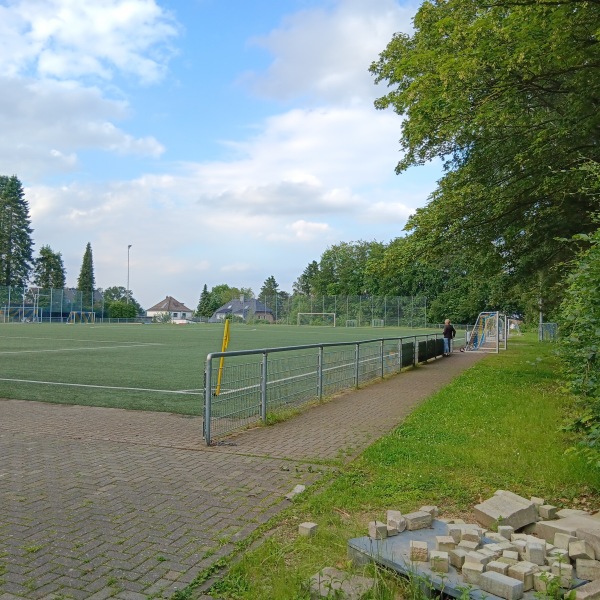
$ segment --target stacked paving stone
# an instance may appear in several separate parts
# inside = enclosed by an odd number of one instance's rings
[[[438,519],[446,524],[447,534],[435,536],[431,541],[409,540],[409,560],[416,565],[426,562],[431,570],[442,574],[454,569],[461,574],[465,584],[479,588],[484,592],[508,600],[519,600],[528,591],[545,593],[551,585],[567,589],[575,588],[575,600],[600,600],[600,515],[591,515],[584,511],[558,508],[548,505],[540,498],[526,499],[509,491],[499,490],[489,499],[475,506],[474,511],[478,523],[467,523],[459,519],[454,520]],[[409,537],[411,531],[430,527],[438,514],[437,506],[425,506],[414,513],[404,514],[394,510],[387,511],[387,523],[374,521],[369,524],[369,536],[375,540],[401,534]]]

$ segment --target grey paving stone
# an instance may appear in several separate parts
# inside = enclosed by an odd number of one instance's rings
[[[340,453],[350,460],[377,438],[395,427],[417,404],[483,356],[464,353],[452,361],[439,361],[339,397],[276,426],[241,432],[230,439],[237,445],[206,447],[201,438],[201,419],[184,419],[176,415],[79,406],[67,406],[15,400],[0,400],[0,455],[3,459],[0,487],[0,546],[12,554],[5,583],[0,584],[0,600],[26,599],[31,590],[10,580],[14,574],[32,577],[45,585],[54,575],[79,597],[103,600],[115,591],[112,581],[131,581],[144,586],[143,592],[119,589],[119,593],[148,594],[162,585],[168,590],[189,583],[197,574],[231,552],[234,542],[242,540],[288,505],[282,498],[298,483],[310,486],[330,467],[310,464],[310,460],[339,460]],[[182,571],[177,582],[164,578],[170,571]],[[223,536],[231,536],[232,543],[221,546]],[[38,552],[28,552],[24,548],[42,545]],[[155,560],[160,554],[169,560],[159,564]]]

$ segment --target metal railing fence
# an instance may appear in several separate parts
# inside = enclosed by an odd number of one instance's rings
[[[211,353],[207,356],[205,368],[204,437],[207,445],[211,445],[213,439],[260,421],[266,422],[269,413],[294,409],[340,391],[358,387],[362,384],[398,372],[403,368],[441,356],[443,352],[443,339],[439,333],[403,337],[383,338],[352,342],[336,342],[274,348]]]

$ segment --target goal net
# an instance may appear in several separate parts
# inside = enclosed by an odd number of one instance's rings
[[[506,325],[505,316],[496,311],[480,313],[475,325],[471,331],[467,333],[467,342],[464,350],[470,351],[487,352],[497,352],[501,349],[506,349],[506,340],[505,329]]]
[[[82,323],[95,323],[95,313],[93,312],[75,311],[71,311],[66,322],[67,324]]]
[[[383,327],[385,326],[385,322],[384,319],[372,319],[371,326],[374,327]]]
[[[346,327],[357,327],[358,325],[358,321],[355,319],[349,319],[351,320],[346,320]]]
[[[336,327],[336,313],[327,313],[323,312],[319,313],[298,313],[297,320],[297,325],[325,326]]]

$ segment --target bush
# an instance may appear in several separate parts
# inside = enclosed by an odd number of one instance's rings
[[[600,296],[598,289],[600,278],[600,229],[590,236],[584,235],[576,236],[579,240],[590,243],[589,248],[583,252],[575,269],[569,277],[568,286],[561,308],[560,318],[561,334],[561,354],[572,391],[580,397],[580,413],[569,428],[583,436],[577,447],[578,451],[586,455],[589,460],[595,462],[600,466],[600,364],[598,351],[600,336]]]

